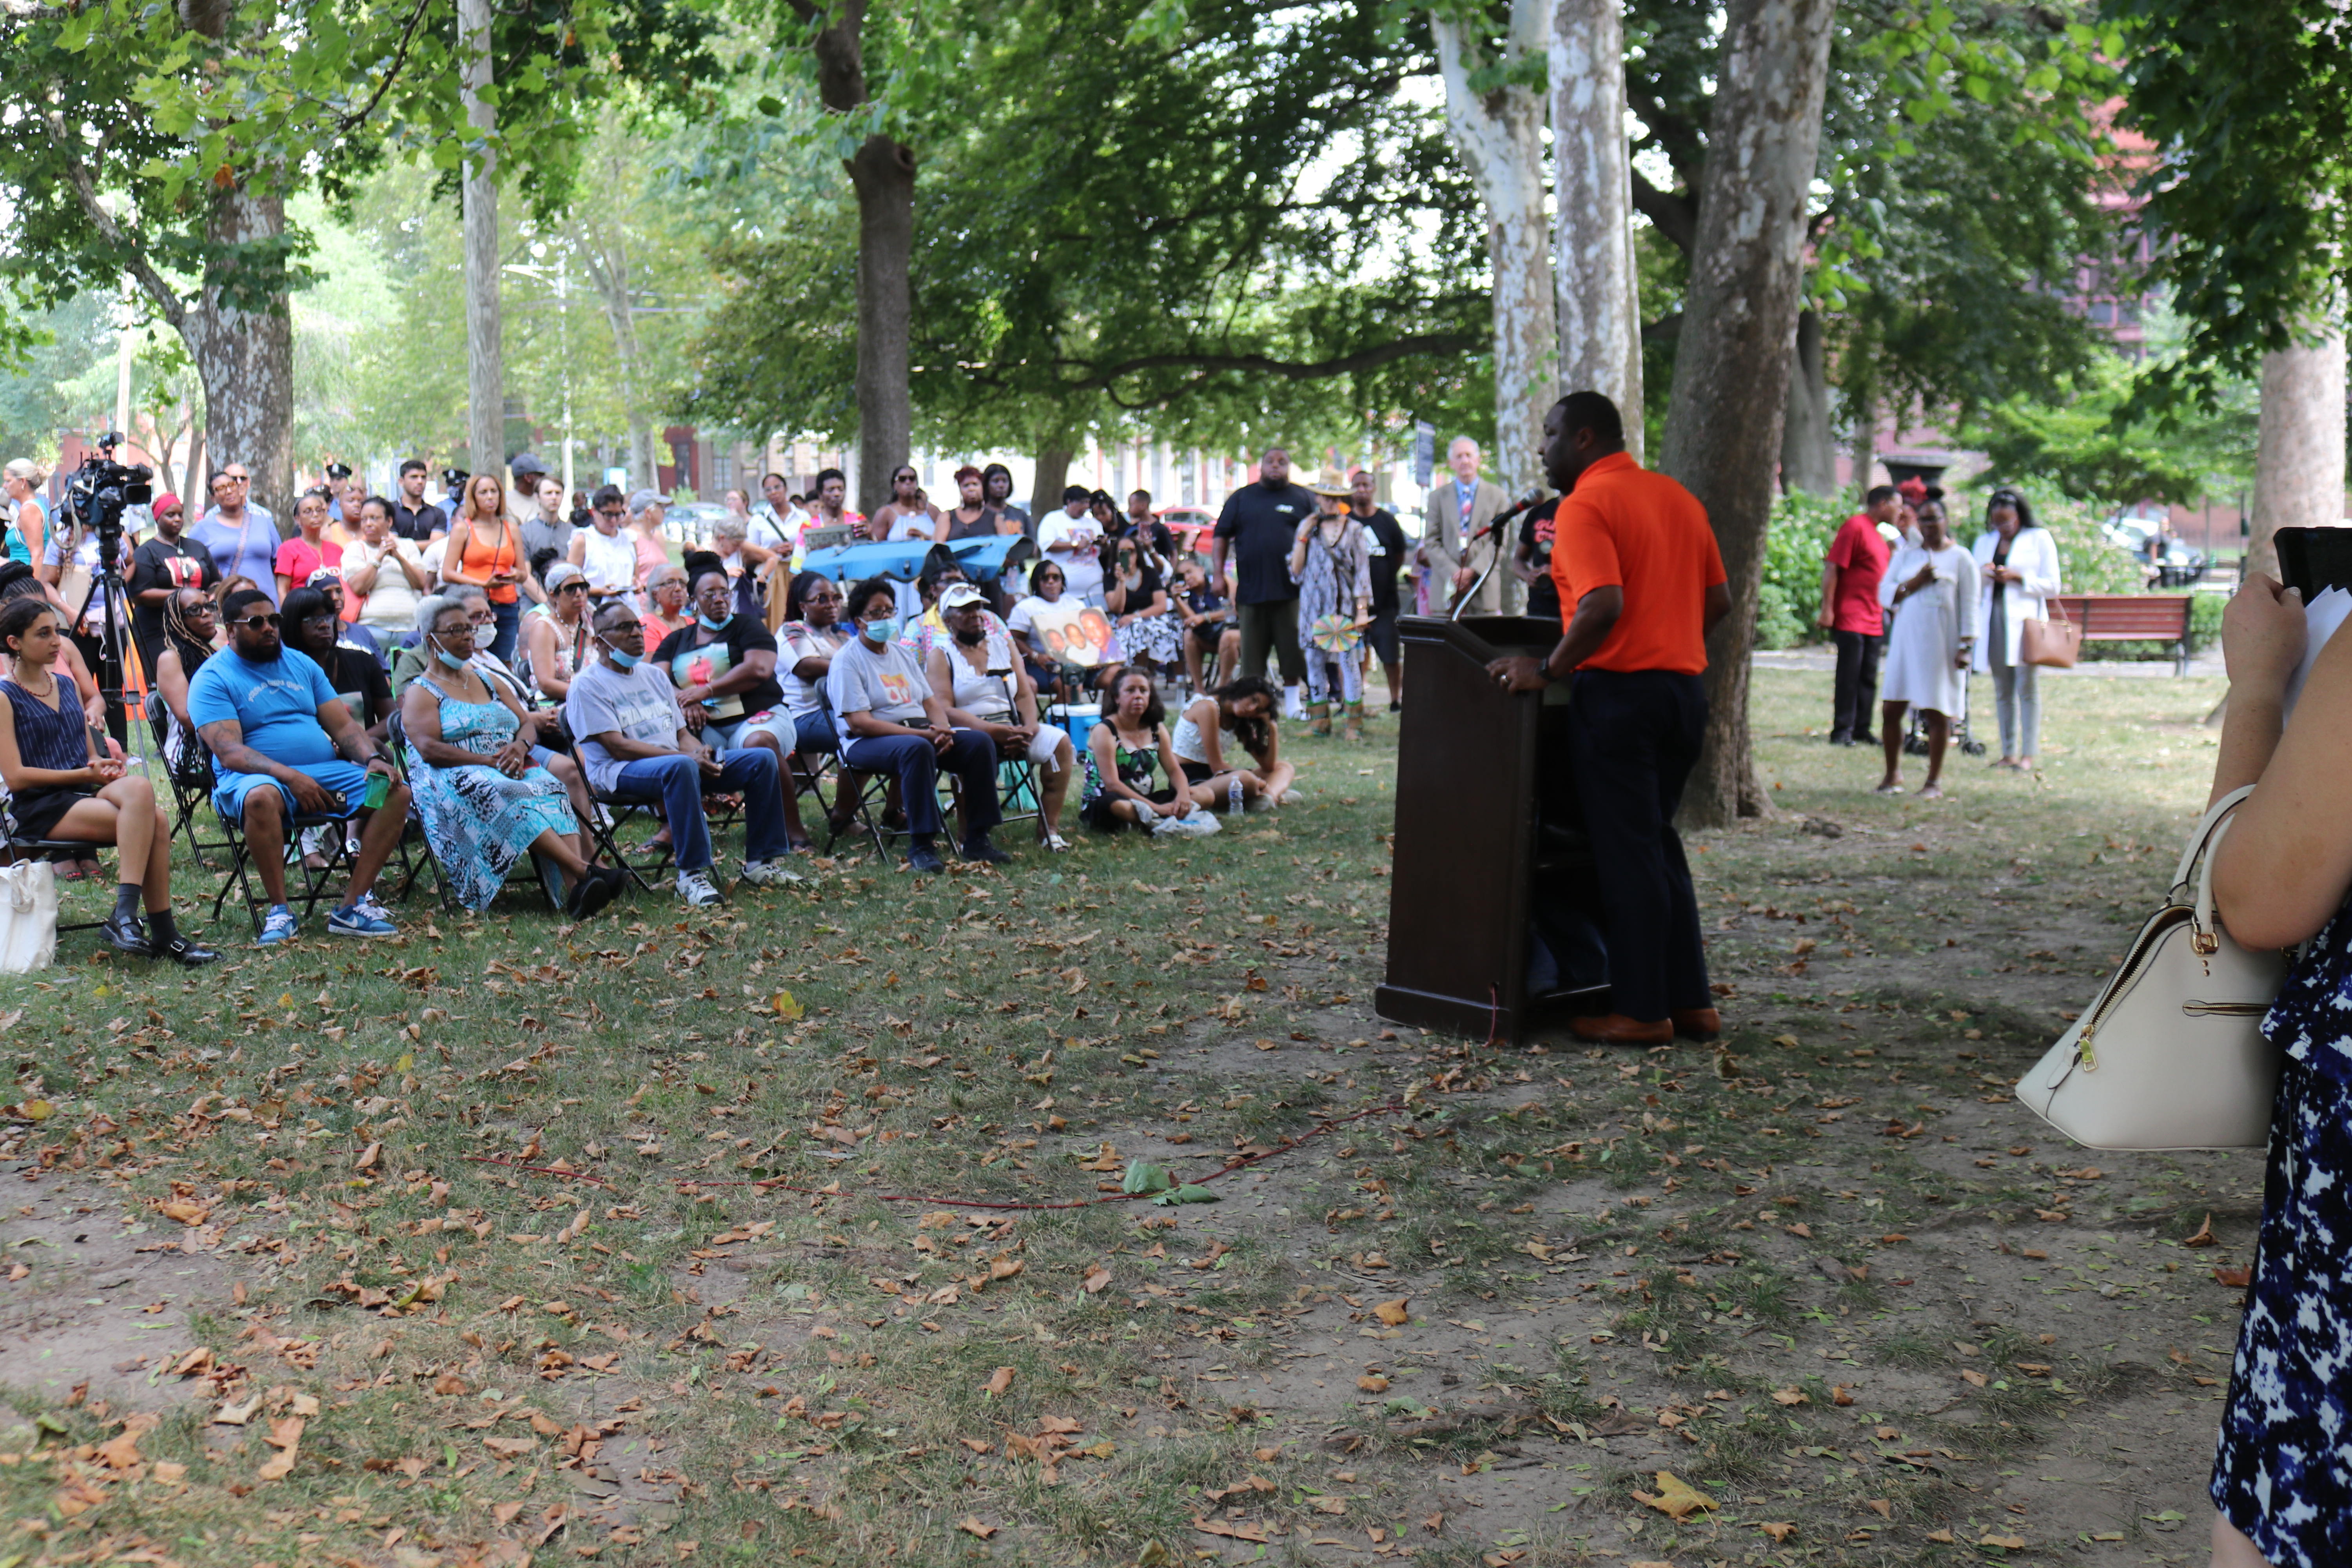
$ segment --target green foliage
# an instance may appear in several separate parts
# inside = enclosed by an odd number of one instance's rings
[[[1815,618],[1820,605],[1822,563],[1832,542],[1852,509],[1839,499],[1792,491],[1777,496],[1766,539],[1755,643],[1764,648],[1786,648],[1823,638]]]
[[[2070,498],[2053,479],[2038,476],[1996,475],[1990,472],[1971,478],[1948,497],[1946,504],[1958,541],[1970,545],[1983,530],[1984,496],[1999,484],[2007,484],[2027,497],[2037,523],[2048,530],[2059,552],[2063,591],[2072,594],[2135,594],[2146,591],[2145,575],[2135,556],[2108,539],[2100,526],[2116,509]]]
[[[1003,9],[922,113],[897,121],[917,145],[912,393],[919,418],[953,445],[1046,437],[1147,418],[1157,436],[1222,449],[1266,434],[1270,410],[1285,431],[1360,429],[1367,412],[1490,406],[1489,374],[1474,356],[1489,334],[1477,207],[1426,109],[1395,89],[1430,69],[1425,24],[1386,34],[1371,7],[1318,6],[1276,14],[1233,0],[1171,11],[1139,0],[1070,0]],[[743,234],[723,254],[735,292],[761,308],[731,315],[698,346],[704,372],[679,410],[749,427],[850,434],[849,366],[855,354],[854,228],[829,212],[809,226]],[[786,143],[771,142],[768,157],[789,163]]]
[[[2214,411],[2187,411],[2167,430],[2150,416],[2134,417],[2135,395],[2147,375],[2116,355],[2099,355],[2076,376],[2042,395],[2021,395],[1982,408],[1955,433],[1959,443],[1987,452],[1994,475],[2041,475],[2069,498],[2116,507],[2147,499],[2186,504],[2210,491],[2228,490],[2251,482],[2255,433],[2252,389],[2242,384],[2231,390],[2237,394]]]
[[[2126,31],[2128,95],[2123,120],[2163,153],[2147,161],[2141,179],[2142,221],[2166,239],[2153,264],[2154,278],[2174,289],[2176,307],[2192,322],[2189,354],[2164,367],[2140,390],[2142,405],[2211,404],[2223,377],[2253,375],[2263,354],[2306,334],[2315,318],[2340,313],[2339,292],[2352,233],[2352,101],[2343,90],[2352,55],[2340,12],[2326,0],[2282,0],[2261,5],[2209,5],[2202,0],[2105,0],[2105,14]]]

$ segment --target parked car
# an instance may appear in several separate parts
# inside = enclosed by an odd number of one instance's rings
[[[2103,525],[2103,531],[2111,542],[2136,557],[2151,585],[2168,588],[2189,586],[2204,576],[2210,563],[2204,552],[2188,545],[2175,535],[2159,535],[2139,520],[2120,517]]]
[[[683,543],[697,544],[709,541],[711,526],[728,515],[728,510],[722,503],[701,501],[673,502],[665,511],[665,532]]]

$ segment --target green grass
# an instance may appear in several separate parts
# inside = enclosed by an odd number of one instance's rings
[[[599,1421],[626,1510],[569,1525],[548,1550],[603,1543],[602,1563],[702,1560],[1134,1562],[1150,1542],[1189,1553],[1202,1489],[1265,1475],[1268,1531],[1321,1522],[1293,1489],[1328,1483],[1328,1420],[1250,1414],[1234,1381],[1280,1365],[1346,1294],[1369,1305],[1426,1268],[1413,1312],[1456,1320],[1589,1281],[1620,1342],[1522,1347],[1503,1381],[1562,1422],[1600,1416],[1598,1370],[1629,1354],[1679,1390],[1767,1391],[1822,1367],[1811,1353],[1776,1365],[1781,1340],[1866,1324],[1910,1293],[1830,1281],[1764,1244],[1797,1219],[1815,1232],[1804,1252],[1859,1258],[1882,1230],[1927,1228],[1984,1194],[1927,1169],[1882,1124],[1958,1097],[2000,1049],[2025,1049],[2050,1020],[2001,1001],[2006,975],[2030,967],[2094,984],[2201,799],[2213,683],[2076,678],[2048,682],[2043,779],[1995,779],[1957,760],[1952,800],[1871,797],[1868,757],[1825,748],[1826,679],[1758,672],[1759,768],[1781,817],[1694,842],[1715,966],[1733,985],[1730,1080],[1696,1056],[1622,1060],[1558,1046],[1541,1061],[1382,1031],[1368,1008],[1384,942],[1391,730],[1365,747],[1297,738],[1309,803],[1184,846],[1100,838],[994,873],[920,879],[851,856],[798,891],[740,894],[718,912],[642,899],[588,926],[560,925],[518,895],[478,920],[408,908],[402,942],[245,949],[200,976],[111,962],[69,935],[60,968],[0,991],[17,1101],[55,1106],[0,1145],[148,1243],[182,1234],[153,1205],[192,1198],[247,1300],[196,1302],[169,1340],[245,1367],[230,1395],[285,1386],[320,1401],[289,1478],[257,1484],[263,1430],[198,1426],[209,1399],[146,1435],[142,1453],[187,1466],[184,1488],[108,1481],[84,1513],[54,1507],[70,1457],[110,1432],[52,1376],[12,1370],[0,1449],[43,1456],[0,1468],[0,1518],[45,1521],[0,1556],[148,1538],[193,1565],[386,1558],[391,1528],[423,1552],[479,1551],[585,1496],[559,1439],[480,1415],[520,1399],[562,1432]],[[971,1204],[1089,1201],[1137,1153],[1192,1177],[1455,1066],[1480,1086],[1349,1127],[1218,1183],[1219,1206],[981,1210]],[[1811,1406],[1711,1419],[1687,1473],[1747,1488],[1780,1475],[1791,1422],[1828,1420],[1826,1384]],[[1432,1454],[1475,1458],[1494,1438],[1474,1431],[1417,1447],[1374,1436],[1350,1518],[1402,1520]],[[1796,938],[1906,963],[1831,990],[1788,968]],[[2013,952],[1988,887],[2076,924],[2063,947]],[[1082,1423],[1054,1486],[1004,1445],[1052,1415]],[[2023,1430],[2053,1418],[2048,1388],[2018,1384],[1987,1405]],[[1883,1333],[1872,1354],[1899,1366],[1950,1367],[1939,1341]],[[1788,1168],[1821,1099],[1855,1099],[1809,1152],[1837,1170]],[[352,1293],[402,1295],[428,1279],[439,1297],[387,1319]],[[1523,1249],[1534,1235],[1592,1258],[1559,1277]],[[2184,1187],[2162,1212],[2182,1235],[2203,1211]],[[480,1438],[509,1432],[537,1442],[499,1457]],[[1887,1187],[1868,1217],[1837,1193]],[[1433,1401],[1437,1381],[1416,1373],[1396,1392]],[[1545,1173],[1530,1151],[1584,1141]],[[1806,816],[1843,825],[1839,839],[1797,832]],[[272,1354],[252,1328],[316,1349]]]

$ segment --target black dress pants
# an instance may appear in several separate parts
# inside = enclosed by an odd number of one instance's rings
[[[1872,721],[1878,686],[1878,667],[1885,636],[1833,629],[1831,635],[1836,653],[1833,700],[1832,739],[1868,740],[1872,733]]]
[[[1667,671],[1582,671],[1575,674],[1570,695],[1569,736],[1578,801],[1592,849],[1607,927],[1609,976],[1614,1011],[1642,1022],[1664,1019],[1670,1012],[1712,1006],[1693,883],[1674,820],[1685,783],[1699,755],[1708,708],[1701,677]]]

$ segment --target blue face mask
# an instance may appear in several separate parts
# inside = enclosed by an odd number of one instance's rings
[[[625,670],[633,668],[640,662],[641,655],[628,652],[600,637],[599,641],[603,643],[609,657],[619,668]]]
[[[433,638],[435,654],[441,663],[453,669],[465,669],[469,662],[454,655],[436,638]]]
[[[729,622],[724,619],[714,620],[708,616],[698,612],[697,620],[703,628],[714,632],[724,631]]]
[[[898,635],[898,622],[896,616],[886,616],[872,619],[865,623],[862,628],[864,637],[877,647],[886,646]]]

